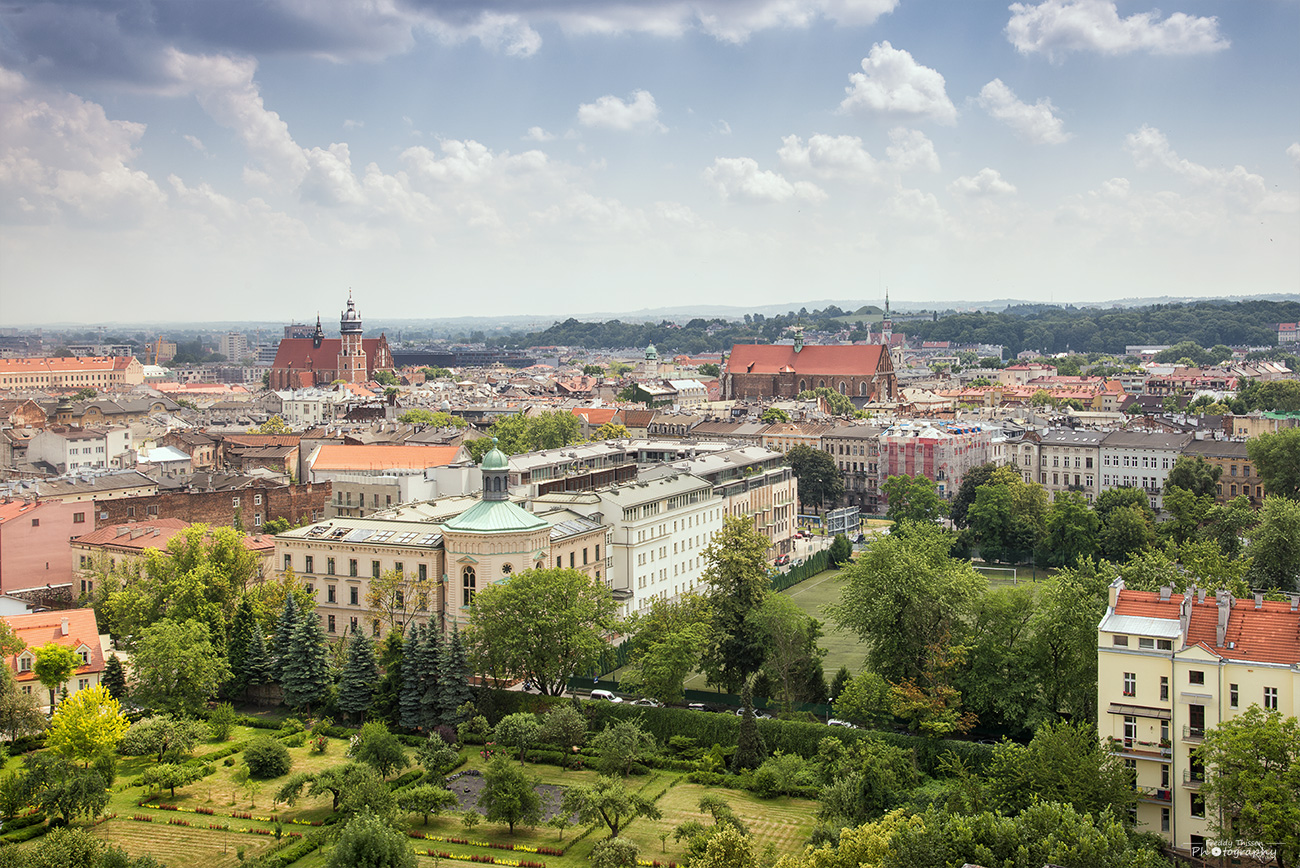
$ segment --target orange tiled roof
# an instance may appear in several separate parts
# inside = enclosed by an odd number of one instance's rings
[[[1300,662],[1300,611],[1292,611],[1288,602],[1263,601],[1258,609],[1253,599],[1234,599],[1222,645],[1217,644],[1218,603],[1213,595],[1207,594],[1204,604],[1193,600],[1185,642],[1188,646],[1199,644],[1218,656],[1233,660],[1291,665]],[[1158,592],[1146,592],[1125,589],[1119,593],[1115,609],[1116,614],[1172,620],[1178,620],[1184,595],[1174,593],[1168,601],[1160,601]]]
[[[75,649],[84,643],[90,650],[89,663],[78,668],[74,676],[103,671],[105,662],[93,609],[72,609],[68,610],[51,610],[47,612],[8,616],[4,617],[17,636],[25,642],[28,649],[38,648],[51,642]],[[17,681],[36,681],[35,672],[30,671],[17,673]],[[16,673],[19,653],[9,656],[6,662]],[[64,618],[69,622],[67,635],[63,634],[62,625]]]
[[[189,527],[191,523],[176,518],[161,518],[108,526],[72,539],[75,545],[102,546],[139,552],[152,548],[163,550],[171,539]],[[274,549],[274,538],[260,535],[243,537],[243,545],[250,551],[261,553]]]
[[[578,407],[571,410],[574,414],[583,418],[591,425],[599,426],[611,421],[617,412],[617,408]]]
[[[797,354],[793,345],[736,344],[727,362],[727,372],[734,374],[754,373],[763,374],[778,373],[785,365],[810,376],[825,375],[864,376],[876,373],[880,366],[883,349],[882,345],[804,345]]]
[[[122,370],[128,367],[133,357],[100,357],[85,356],[81,357],[46,357],[0,358],[0,374],[22,374],[73,371],[81,372],[96,371]]]

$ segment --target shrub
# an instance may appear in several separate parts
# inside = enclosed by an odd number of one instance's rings
[[[299,732],[282,739],[286,747],[301,747],[305,745],[307,738],[305,733]]]
[[[233,756],[223,759],[223,765],[227,767],[233,767],[236,761],[234,757]]]
[[[259,737],[251,741],[244,752],[244,760],[252,777],[264,779],[278,777],[287,773],[291,767],[291,760],[288,750],[282,742],[268,737]]]

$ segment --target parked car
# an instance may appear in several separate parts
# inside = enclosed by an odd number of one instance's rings
[[[654,699],[646,697],[642,697],[632,702],[632,705],[640,707],[663,707],[664,703]]]
[[[713,711],[705,703],[697,702],[692,702],[686,706],[690,710],[706,712]]]
[[[838,719],[832,718],[827,721],[828,726],[851,728],[856,729],[857,727],[849,722]]]
[[[622,703],[624,700],[610,691],[602,689],[593,689],[590,695],[590,700],[602,701],[606,701],[614,703]]]
[[[775,564],[778,566],[784,566],[790,564],[790,556],[787,554],[783,554],[776,559]]]
[[[755,718],[769,720],[773,719],[772,715],[767,711],[760,709],[755,709],[754,714]],[[744,712],[744,708],[734,709],[732,713],[738,716],[743,716]]]

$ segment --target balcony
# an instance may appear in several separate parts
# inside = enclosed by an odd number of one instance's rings
[[[1190,768],[1183,769],[1183,785],[1188,788],[1193,789],[1199,789],[1204,781],[1204,770],[1194,770]]]
[[[1151,801],[1169,805],[1172,801],[1172,794],[1170,789],[1148,786],[1136,786],[1135,789],[1140,800]]]
[[[1113,753],[1121,756],[1145,759],[1156,759],[1167,760],[1172,758],[1172,747],[1168,745],[1162,745],[1158,742],[1144,741],[1128,738],[1114,741]]]
[[[1182,740],[1189,742],[1199,742],[1203,741],[1205,733],[1204,727],[1197,727],[1190,725],[1184,725],[1182,732]]]

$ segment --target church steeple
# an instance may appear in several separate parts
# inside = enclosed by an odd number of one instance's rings
[[[886,288],[885,299],[885,307],[882,322],[882,343],[887,345],[891,343],[892,333],[892,319],[890,311],[888,287]]]
[[[320,316],[318,313],[316,326],[312,336],[313,343],[313,347],[317,349],[321,347],[324,338]]]

